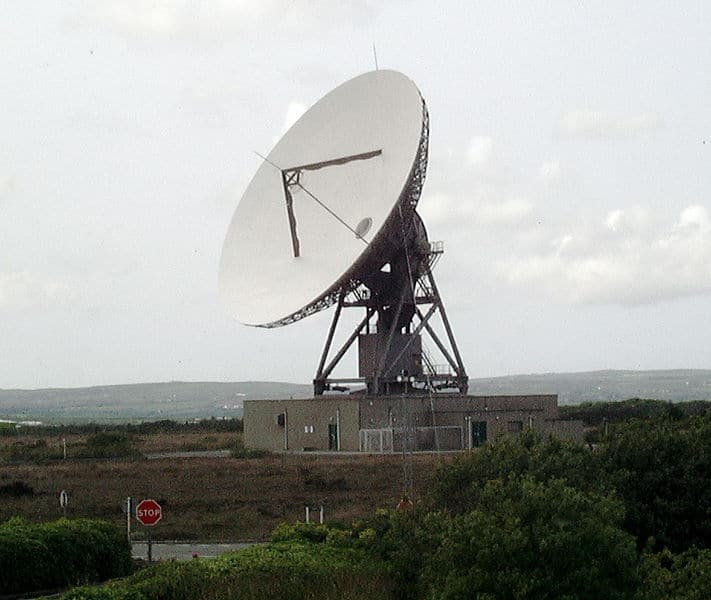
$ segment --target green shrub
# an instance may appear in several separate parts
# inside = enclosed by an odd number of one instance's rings
[[[634,600],[708,600],[711,596],[711,549],[700,550],[695,547],[683,553],[675,555],[667,551],[645,557],[644,580],[642,585],[636,595]]]
[[[180,563],[173,562],[163,563],[144,570],[123,581],[112,582],[102,587],[81,587],[61,595],[62,600],[257,600],[277,598],[284,600],[318,599],[323,600],[386,600],[391,598],[391,584],[386,564],[369,557],[363,550],[333,547],[326,544],[291,541],[252,547],[242,551],[227,554],[215,559],[201,559]]]
[[[111,458],[128,457],[137,454],[132,444],[132,439],[128,436],[122,433],[109,431],[93,434],[87,437],[86,442],[86,456],[94,458]]]
[[[247,448],[241,439],[238,439],[233,446],[231,450],[231,457],[236,458],[252,459],[257,458],[262,458],[272,455],[268,450],[260,449]]]
[[[649,421],[635,420],[614,427],[599,454],[601,461],[600,478],[608,477],[625,505],[625,528],[637,537],[639,547],[646,547],[651,539],[654,549],[660,550],[666,547],[675,552],[682,552],[691,547],[711,547],[711,453],[711,414],[678,420],[658,419]]]
[[[510,479],[507,483],[493,481],[484,486],[477,509],[454,517],[442,515],[437,528],[432,528],[436,550],[427,557],[422,572],[422,587],[430,598],[464,599],[471,598],[556,600],[562,598],[596,600],[601,598],[622,600],[630,597],[637,585],[638,560],[634,537],[622,530],[623,508],[621,503],[608,497],[573,489],[560,480],[538,482],[530,478]]]
[[[0,485],[0,496],[11,496],[17,498],[23,496],[30,496],[34,495],[34,489],[29,485],[23,481],[17,480],[10,483]]]
[[[0,594],[6,594],[64,587],[84,582],[99,581],[128,574],[132,568],[131,549],[123,531],[112,524],[103,521],[82,519],[78,520],[61,519],[52,523],[29,524],[20,519],[14,518],[0,525]]]

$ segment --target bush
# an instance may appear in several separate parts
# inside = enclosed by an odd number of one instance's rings
[[[494,480],[505,480],[525,475],[540,481],[559,479],[565,480],[570,486],[586,490],[602,491],[612,486],[600,469],[600,460],[586,445],[553,437],[544,437],[528,428],[520,436],[503,438],[495,443],[486,445],[477,451],[459,456],[450,464],[441,466],[435,473],[427,500],[428,506],[434,510],[444,510],[454,513],[465,513],[477,507],[480,495],[487,482]]]
[[[545,438],[529,430],[516,437],[506,438],[458,458],[438,470],[430,488],[427,504],[433,510],[443,510],[453,514],[464,514],[478,507],[481,494],[487,482],[495,480],[507,481],[518,476],[528,476],[539,482],[561,479],[569,486],[582,491],[616,495],[623,503],[625,511],[624,528],[635,536],[640,550],[651,542],[653,550],[667,548],[679,553],[692,546],[711,547],[711,456],[711,413],[699,417],[670,418],[668,414],[660,418],[630,421],[612,426],[609,434],[594,451],[584,445],[551,437]]]
[[[133,447],[131,438],[124,434],[116,432],[102,432],[88,436],[86,440],[87,457],[96,458],[112,458],[127,457],[138,454]]]
[[[676,556],[668,551],[645,557],[644,580],[643,584],[635,596],[635,600],[706,600],[711,597],[711,549],[700,550],[693,548]]]
[[[98,581],[128,574],[132,568],[131,549],[124,532],[114,525],[103,521],[82,519],[78,520],[61,519],[52,523],[29,524],[18,518],[14,518],[0,525],[0,594],[6,594],[58,588],[85,582]]]
[[[681,420],[658,419],[653,421],[633,421],[615,427],[600,454],[602,461],[601,473],[608,473],[618,494],[624,501],[626,510],[625,527],[637,537],[639,547],[645,547],[651,539],[654,548],[660,550],[666,547],[675,552],[681,552],[693,546],[710,547],[711,543],[711,470],[711,414],[701,417],[694,417]]]
[[[18,480],[11,483],[0,485],[0,496],[10,496],[18,498],[22,496],[30,496],[34,495],[34,489],[23,481]]]
[[[422,587],[431,598],[462,599],[477,597],[492,599],[549,599],[570,598],[590,600],[628,598],[636,588],[638,560],[633,536],[622,530],[623,507],[620,503],[608,497],[573,489],[560,480],[540,482],[527,478],[512,478],[509,482],[492,481],[483,488],[478,508],[465,514],[441,518],[439,545],[426,562],[422,574]]]
[[[291,541],[252,547],[242,551],[227,554],[215,559],[203,559],[180,563],[163,563],[144,570],[123,581],[113,582],[101,587],[87,587],[75,589],[62,595],[63,600],[255,600],[278,598],[285,600],[312,598],[323,600],[385,600],[391,597],[391,585],[385,563],[370,558],[364,551],[350,548],[338,548],[324,544]]]
[[[674,419],[684,416],[700,416],[711,410],[711,401],[690,401],[673,403],[659,400],[633,398],[624,401],[594,402],[588,402],[577,405],[560,407],[561,417],[567,419],[581,419],[586,425],[602,426],[605,422],[612,423],[617,423],[632,419],[643,419],[647,420],[667,417]]]
[[[272,455],[268,450],[247,448],[244,445],[243,441],[240,439],[235,442],[230,454],[232,458],[238,458],[251,459],[258,458],[262,458]]]

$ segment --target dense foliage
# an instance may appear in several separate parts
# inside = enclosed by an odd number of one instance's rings
[[[542,482],[560,478],[570,486],[582,491],[613,495],[621,500],[624,508],[624,528],[636,537],[640,548],[649,546],[660,551],[666,547],[674,551],[682,551],[692,546],[711,547],[711,480],[707,477],[711,470],[711,413],[703,416],[678,419],[662,418],[644,421],[634,420],[614,426],[607,437],[594,451],[583,445],[552,438],[541,438],[529,430],[517,438],[509,438],[483,448],[478,452],[462,456],[451,464],[440,469],[434,480],[428,504],[457,514],[476,509],[484,486],[491,480],[506,480],[525,475]]]
[[[77,588],[61,596],[63,600],[256,600],[276,598],[283,600],[314,598],[326,600],[384,600],[391,598],[392,586],[385,563],[373,558],[362,548],[346,547],[293,540],[262,546],[255,546],[239,552],[227,554],[215,559],[195,560],[185,563],[164,563],[144,570],[125,580],[98,587]]]
[[[583,492],[567,486],[560,480],[538,482],[531,478],[512,478],[507,482],[495,481],[487,483],[482,491],[477,509],[450,518],[441,535],[441,542],[424,568],[423,577],[428,598],[465,599],[473,597],[500,598],[534,598],[541,599],[574,598],[589,600],[627,598],[636,587],[637,559],[634,538],[620,528],[624,511],[619,503],[607,497]]]
[[[625,527],[638,538],[641,547],[649,542],[656,549],[668,548],[677,553],[693,546],[711,548],[711,420],[711,415],[704,416],[678,420],[660,419],[650,422],[632,421],[614,428],[599,452],[600,466],[599,479],[607,477],[624,503],[626,512]]]
[[[711,401],[698,400],[672,403],[663,401],[650,399],[633,398],[622,401],[612,401],[606,402],[598,401],[560,407],[561,418],[582,420],[587,426],[598,426],[606,423],[617,423],[632,419],[656,419],[670,416],[701,416],[711,410]]]
[[[711,549],[699,550],[694,548],[683,553],[675,555],[668,551],[645,557],[644,580],[634,600],[708,600],[711,596]]]
[[[167,599],[356,598],[404,600],[527,600],[540,599],[699,600],[711,597],[711,413],[688,416],[663,402],[663,411],[642,418],[611,422],[596,444],[584,444],[539,435],[529,430],[441,463],[428,486],[429,495],[403,511],[379,511],[370,518],[350,525],[282,525],[273,532],[272,544],[210,560],[162,564],[101,588],[83,587],[63,595],[65,599]],[[338,482],[302,467],[303,485],[331,486]],[[7,484],[7,495],[29,491],[15,481]]]
[[[34,590],[51,589],[126,575],[132,569],[131,550],[123,531],[111,524],[95,520],[72,520],[62,519],[55,522],[39,524],[29,524],[18,518],[0,524],[0,595]]]
[[[139,423],[119,423],[109,425],[98,423],[29,426],[18,428],[13,424],[5,424],[0,429],[0,435],[21,437],[26,434],[36,436],[50,436],[75,434],[80,435],[86,435],[107,432],[117,433],[126,435],[131,434],[141,435],[161,433],[205,433],[228,432],[241,432],[243,428],[243,421],[239,418],[221,419],[212,418],[200,420],[180,422],[172,420],[164,420]]]
[[[84,459],[88,458],[99,459],[139,457],[140,453],[134,446],[135,437],[116,431],[106,431],[88,435],[85,441],[67,443],[67,457],[73,459]],[[25,442],[21,437],[12,444],[0,446],[0,462],[23,462],[42,463],[62,459],[64,455],[60,444],[49,445],[45,439],[41,438]]]

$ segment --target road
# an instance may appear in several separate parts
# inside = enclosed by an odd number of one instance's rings
[[[153,560],[165,560],[169,559],[186,560],[192,559],[195,554],[199,557],[215,557],[227,552],[242,549],[254,545],[254,542],[227,543],[223,544],[216,543],[162,542],[153,542],[152,547]],[[134,558],[143,559],[147,559],[147,542],[132,542],[132,554]]]
[[[200,450],[198,451],[177,451],[167,452],[151,453],[145,454],[145,458],[149,460],[165,459],[170,458],[225,458],[231,455],[231,450]]]

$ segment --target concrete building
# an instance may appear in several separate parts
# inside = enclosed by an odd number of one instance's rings
[[[404,448],[416,451],[451,451],[471,449],[506,435],[516,435],[528,426],[542,433],[583,440],[583,425],[581,421],[564,421],[559,419],[556,395],[502,396],[425,395],[372,397],[352,395],[293,400],[249,400],[244,402],[244,433],[246,446],[274,451],[357,451],[373,453],[398,452]]]

